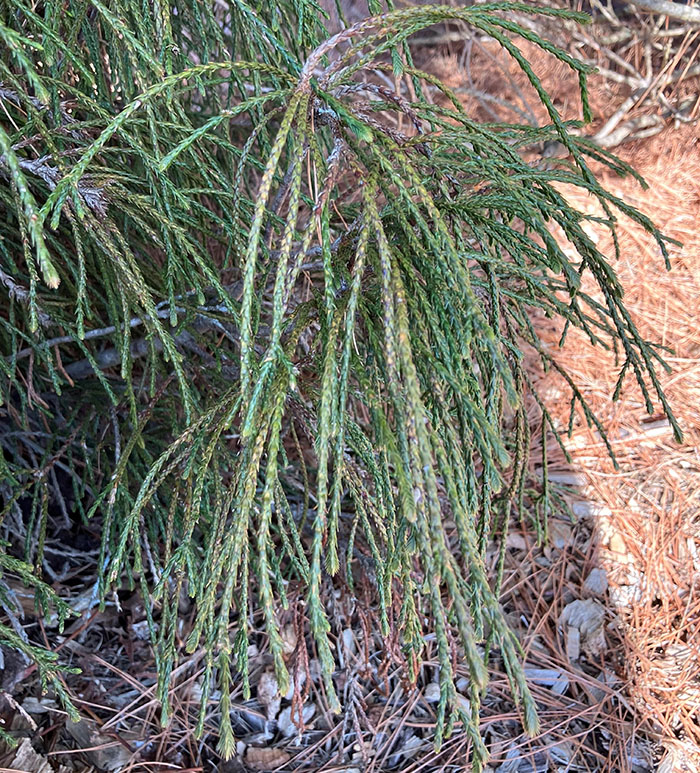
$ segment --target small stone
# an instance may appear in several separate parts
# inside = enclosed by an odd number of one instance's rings
[[[279,693],[279,686],[275,674],[271,671],[265,671],[261,676],[257,688],[257,697],[258,701],[266,710],[268,720],[274,719],[279,711],[281,701],[281,697]]]
[[[410,734],[396,746],[397,752],[389,758],[389,768],[398,768],[401,764],[403,760],[408,760],[415,756],[419,749],[424,743],[422,739],[414,734]]]
[[[142,641],[147,641],[150,637],[150,631],[148,621],[144,620],[136,623],[132,623],[131,629],[135,638]]]
[[[567,655],[572,662],[578,659],[578,654],[581,646],[594,657],[599,656],[606,646],[604,628],[606,610],[599,602],[593,599],[578,599],[566,605],[559,618],[559,624],[567,631]]]
[[[579,629],[572,626],[567,626],[566,645],[566,655],[569,662],[573,663],[579,660],[581,647],[580,646],[581,635]]]
[[[402,755],[408,759],[414,757],[418,750],[424,743],[423,739],[414,734],[410,734],[402,743]]]
[[[245,762],[248,767],[255,770],[266,771],[272,770],[285,764],[291,759],[291,754],[283,750],[274,748],[265,748],[249,747],[246,752]]]
[[[14,759],[12,763],[14,769],[28,773],[51,773],[52,768],[47,758],[40,755],[34,750],[30,741],[28,738],[24,738],[16,749]]]
[[[302,669],[297,669],[296,673],[290,678],[288,690],[284,697],[287,700],[291,701],[294,695],[295,687],[295,682],[298,690],[301,691],[306,681],[306,671]]]
[[[610,600],[615,607],[627,607],[635,603],[640,602],[643,597],[643,588],[638,584],[633,585],[622,585],[611,588],[609,594]]]
[[[561,551],[570,544],[572,536],[572,527],[571,523],[556,519],[552,519],[549,524],[549,535],[552,546]]]
[[[441,692],[439,684],[434,681],[426,686],[424,691],[423,696],[426,702],[431,703],[435,703],[439,701]]]
[[[356,653],[356,642],[355,637],[353,631],[349,628],[345,628],[342,632],[342,639],[343,645],[345,652],[351,655]]]
[[[291,737],[300,732],[300,728],[294,723],[299,720],[298,711],[296,711],[292,719],[292,707],[290,706],[281,711],[277,720],[279,732],[285,737]],[[315,713],[316,709],[313,704],[306,704],[302,709],[302,726],[304,726],[311,720]]]
[[[551,669],[526,666],[524,672],[526,679],[532,683],[548,687],[556,694],[562,694],[569,688],[569,680],[565,673],[559,669]]]
[[[623,538],[619,533],[616,532],[611,535],[608,546],[610,551],[622,555],[626,555],[628,551],[626,544]]]
[[[587,479],[585,475],[564,471],[549,471],[547,478],[550,482],[557,484],[582,488],[586,485]]]
[[[44,714],[50,711],[60,711],[60,710],[56,701],[43,695],[42,698],[38,699],[32,696],[29,696],[22,701],[22,709],[27,713],[31,715],[37,715]]]
[[[196,681],[191,684],[190,691],[190,697],[193,702],[198,703],[201,701],[202,696],[203,692],[201,683],[198,681]]]
[[[297,646],[297,636],[295,626],[291,624],[287,624],[281,630],[280,635],[282,642],[282,646],[283,654],[286,656],[293,654]]]
[[[525,537],[521,534],[517,532],[512,532],[507,535],[506,542],[506,546],[508,549],[523,550],[527,550],[528,546],[528,543]]]
[[[612,688],[619,684],[619,678],[609,669],[605,669],[600,671],[594,682],[590,684],[588,688],[592,696],[594,701],[599,702],[603,701],[610,692],[610,688]],[[595,686],[595,681],[605,686],[599,687]]]
[[[577,517],[587,517],[591,516],[596,517],[611,517],[613,514],[609,507],[599,504],[587,502],[575,502],[572,506],[572,512]]]
[[[320,661],[316,658],[314,658],[309,661],[308,671],[311,678],[313,682],[317,682],[321,679],[322,673],[322,667]]]
[[[592,569],[586,578],[583,584],[583,596],[603,596],[607,590],[609,585],[607,575],[604,569],[596,567]]]

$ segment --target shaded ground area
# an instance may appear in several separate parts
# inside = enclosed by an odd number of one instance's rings
[[[561,771],[693,771],[700,746],[700,664],[698,579],[700,571],[700,235],[700,151],[697,140],[697,78],[683,77],[660,90],[672,111],[640,94],[607,135],[627,126],[626,140],[642,130],[663,130],[614,149],[646,177],[651,189],[643,192],[633,179],[603,179],[609,190],[649,213],[667,234],[685,243],[672,251],[670,274],[645,234],[623,222],[620,227],[621,260],[615,265],[627,290],[627,304],[643,334],[671,348],[666,359],[674,370],[661,378],[686,437],[683,444],[674,443],[667,420],[647,414],[639,392],[629,387],[611,404],[620,363],[573,334],[556,357],[574,376],[605,427],[620,467],[614,468],[600,434],[576,414],[566,445],[571,461],[549,440],[546,470],[537,452],[531,461],[533,478],[548,476],[559,505],[549,524],[549,544],[539,545],[530,523],[516,524],[507,538],[502,602],[523,646],[528,677],[540,708],[542,736],[525,740],[497,657],[492,657],[492,679],[484,703],[481,727],[492,754],[491,769],[501,773]],[[240,685],[231,698],[239,755],[232,763],[219,764],[215,753],[217,696],[213,695],[201,742],[194,737],[204,666],[200,650],[182,663],[171,690],[174,712],[166,727],[161,727],[146,615],[137,593],[115,594],[102,612],[95,607],[94,579],[100,535],[82,529],[79,546],[69,531],[50,550],[57,579],[84,613],[61,634],[50,623],[33,622],[35,635],[83,671],[66,679],[84,719],[71,724],[50,696],[43,698],[30,670],[6,657],[0,684],[4,722],[27,740],[0,759],[5,768],[41,773],[51,770],[104,771],[337,771],[465,771],[468,740],[457,731],[437,755],[432,749],[437,685],[430,655],[414,689],[404,681],[402,657],[392,643],[373,636],[371,571],[358,577],[354,596],[324,588],[332,606],[342,715],[330,714],[311,645],[304,635],[303,600],[289,587],[289,609],[282,613],[286,658],[297,687],[279,696],[263,635],[250,646],[252,699],[244,702]],[[450,83],[479,118],[487,120],[538,111],[526,104],[526,85],[513,70],[503,71],[498,53],[477,43],[451,42],[449,29],[432,43],[425,65]],[[616,54],[628,67],[597,51],[609,71],[623,74],[627,81],[603,75],[592,78],[593,135],[637,92],[628,80],[646,68],[646,50],[632,47]],[[575,89],[564,67],[535,63],[564,117],[579,117],[579,106],[568,102]],[[551,375],[539,384],[564,432],[569,421],[567,389]],[[692,33],[673,43],[683,54],[673,66],[651,62],[652,72],[692,72],[698,37]],[[562,332],[545,319],[534,320],[553,350]],[[192,609],[182,597],[180,645],[186,640]],[[562,164],[556,148],[544,149],[533,163]],[[33,620],[33,601],[17,588],[28,621]],[[580,191],[566,193],[585,212],[590,204]],[[607,240],[606,231],[590,223],[590,238]],[[590,56],[590,42],[570,39],[571,45]],[[532,401],[532,432],[538,433],[538,407]],[[489,555],[494,572],[500,555],[495,543]]]

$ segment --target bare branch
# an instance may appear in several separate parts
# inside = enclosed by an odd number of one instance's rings
[[[648,11],[665,15],[669,17],[677,19],[694,24],[700,24],[700,8],[671,1],[672,0],[627,0],[630,4]]]

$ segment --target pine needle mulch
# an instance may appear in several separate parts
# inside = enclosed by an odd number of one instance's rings
[[[700,145],[697,122],[685,125],[666,120],[664,131],[650,138],[620,145],[612,150],[644,177],[650,188],[644,191],[634,179],[601,174],[612,192],[651,215],[664,233],[683,243],[672,250],[671,271],[666,271],[660,253],[632,222],[619,223],[620,261],[614,266],[626,291],[625,302],[643,335],[666,346],[670,371],[659,377],[685,435],[683,444],[674,442],[670,425],[662,415],[648,415],[642,395],[627,382],[618,401],[611,402],[622,361],[590,344],[583,335],[568,335],[564,348],[557,348],[562,327],[543,317],[535,322],[559,362],[570,373],[605,429],[617,461],[617,468],[600,433],[579,414],[574,417],[572,437],[563,441],[571,458],[569,463],[554,441],[548,442],[548,478],[560,487],[576,518],[573,528],[561,514],[550,522],[550,547],[542,551],[524,529],[512,535],[503,598],[529,658],[539,667],[530,673],[542,681],[537,698],[548,701],[543,737],[532,742],[508,740],[512,766],[496,765],[499,772],[565,769],[611,771],[675,771],[700,769],[700,508],[700,205]],[[493,51],[475,46],[466,54],[458,46],[433,58],[433,65],[483,120],[529,108],[525,82],[511,70],[501,68]],[[629,96],[629,90],[598,74],[591,79],[591,100],[595,121],[584,133],[594,135]],[[576,87],[558,65],[542,60],[534,67],[565,118],[577,118],[579,108],[569,100]],[[569,418],[569,389],[551,373],[538,383],[565,436]],[[666,91],[681,103],[698,104],[700,89],[697,76]],[[606,228],[590,223],[587,231],[606,255],[615,253]],[[581,191],[565,191],[572,205],[592,215],[603,215]],[[654,105],[639,104],[629,117],[631,123],[654,112]],[[533,472],[543,474],[534,449]],[[538,408],[532,405],[532,427],[538,423]],[[688,55],[696,59],[697,40]]]
[[[670,348],[666,359],[673,370],[660,378],[685,435],[683,444],[675,443],[666,418],[648,414],[638,390],[626,388],[616,403],[611,402],[620,365],[582,337],[570,336],[556,358],[573,376],[605,429],[618,463],[616,468],[599,433],[576,415],[572,437],[564,440],[572,462],[567,462],[555,442],[549,441],[548,479],[562,487],[577,522],[571,527],[562,515],[550,520],[551,547],[538,550],[526,532],[511,535],[510,575],[506,578],[504,602],[512,607],[511,622],[519,626],[529,660],[543,670],[532,675],[548,681],[537,695],[547,694],[552,710],[544,715],[553,756],[565,754],[573,769],[603,771],[697,771],[700,758],[700,601],[697,594],[700,565],[700,437],[700,236],[695,229],[700,215],[700,155],[695,128],[691,127],[631,146],[620,154],[641,172],[651,187],[644,192],[631,180],[607,180],[612,190],[652,213],[664,232],[684,243],[672,253],[672,272],[666,272],[659,255],[634,227],[622,222],[619,233],[622,258],[616,267],[626,291],[626,302],[642,332]],[[549,406],[565,431],[569,420],[568,389],[550,374],[544,381]],[[537,321],[541,331],[549,330],[550,349],[556,348],[562,330],[543,318]],[[517,771],[548,770],[534,764],[510,768]],[[539,739],[529,745],[531,758],[541,752]],[[592,239],[606,239],[604,229],[590,229]],[[580,195],[574,203],[586,211],[586,202]],[[581,614],[578,618],[566,614],[566,606]],[[556,689],[566,684],[559,702]]]
[[[617,372],[612,357],[603,357],[578,336],[570,339],[558,358],[584,388],[587,399],[603,420],[619,466],[616,470],[598,433],[579,420],[568,445],[575,469],[585,474],[585,494],[598,553],[595,563],[608,573],[610,610],[617,618],[618,664],[616,670],[633,711],[634,726],[664,746],[663,770],[695,769],[700,757],[700,599],[697,594],[700,563],[700,307],[698,300],[700,281],[700,150],[696,127],[688,127],[631,147],[621,154],[645,176],[650,190],[642,191],[629,180],[609,181],[610,187],[652,214],[663,231],[684,244],[672,252],[672,272],[666,272],[658,254],[634,226],[622,222],[619,233],[622,256],[616,268],[626,290],[626,303],[643,333],[670,348],[666,359],[672,370],[660,379],[686,436],[682,444],[674,443],[668,422],[660,416],[649,416],[639,393],[632,388],[624,389],[617,403],[610,403]],[[592,238],[606,239],[602,229],[591,229]],[[561,420],[566,421],[564,405],[559,401]]]

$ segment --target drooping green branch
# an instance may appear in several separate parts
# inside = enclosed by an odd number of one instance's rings
[[[509,2],[388,11],[327,37],[311,0],[254,5],[184,3],[169,19],[128,1],[49,4],[40,13],[20,0],[1,0],[4,46],[15,52],[0,65],[4,117],[0,118],[1,291],[7,301],[1,316],[0,473],[10,494],[2,511],[6,531],[20,524],[38,578],[52,518],[46,495],[54,464],[67,468],[80,517],[101,520],[100,589],[137,581],[158,611],[152,625],[166,720],[169,679],[176,660],[179,592],[193,596],[197,610],[186,648],[207,651],[200,731],[215,680],[223,691],[220,749],[227,756],[235,746],[226,704],[234,677],[246,686],[250,605],[259,604],[281,687],[288,681],[280,631],[286,579],[295,578],[304,590],[308,628],[320,658],[329,703],[336,708],[332,636],[325,594],[334,582],[353,583],[353,568],[372,561],[379,632],[400,641],[407,671],[422,654],[426,634],[435,634],[439,668],[438,745],[460,718],[470,734],[476,767],[486,758],[478,732],[479,699],[488,676],[481,645],[499,650],[528,730],[537,731],[536,708],[520,668],[517,642],[508,630],[483,558],[490,538],[505,531],[511,512],[524,508],[529,432],[523,404],[531,384],[522,363],[526,351],[557,368],[556,356],[541,346],[529,314],[536,309],[584,331],[594,344],[617,346],[625,354],[622,370],[669,410],[653,369],[663,360],[632,324],[612,265],[585,233],[586,216],[571,207],[555,186],[562,182],[582,187],[600,200],[610,230],[620,214],[642,224],[666,255],[666,241],[649,219],[599,186],[588,159],[625,173],[619,161],[570,133],[517,44],[524,39],[578,72],[585,118],[585,66],[513,20],[514,12],[580,19],[576,14]],[[496,40],[523,70],[551,118],[549,126],[479,124],[467,114],[454,93],[411,61],[408,48],[414,32],[455,19]],[[546,171],[527,164],[521,151],[551,138],[564,143],[574,160],[567,169]],[[457,699],[453,668],[455,649],[471,673],[471,716]],[[549,496],[537,504],[539,534],[545,535]],[[559,225],[578,256],[574,259],[551,235]],[[595,422],[579,388],[569,379],[573,401]],[[584,274],[593,279],[599,298],[581,290]],[[556,432],[543,401],[542,426]]]

